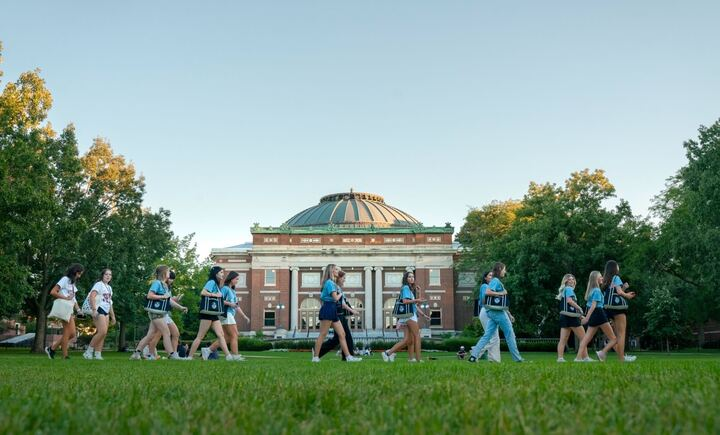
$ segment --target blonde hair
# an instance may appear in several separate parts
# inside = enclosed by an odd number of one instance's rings
[[[585,300],[587,301],[589,300],[589,296],[592,290],[593,289],[597,287],[597,283],[598,277],[600,277],[603,275],[598,271],[592,271],[589,276],[588,282],[585,294]]]
[[[167,277],[169,274],[169,267],[165,265],[158,265],[155,272],[156,278],[156,279],[162,282],[164,282]]]
[[[568,279],[573,278],[574,278],[574,275],[570,274],[565,274],[562,279],[561,284],[559,287],[557,296],[556,297],[557,300],[561,300],[564,292],[565,288],[568,287],[567,283]]]
[[[328,279],[333,281],[334,282],[335,282],[332,271],[336,268],[336,264],[328,264],[323,273],[323,275],[321,281],[321,288],[323,287],[325,283]]]

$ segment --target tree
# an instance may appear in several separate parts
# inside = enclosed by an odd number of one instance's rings
[[[673,296],[669,288],[665,286],[660,286],[652,291],[650,298],[648,311],[644,315],[647,322],[647,328],[645,332],[651,337],[657,340],[661,345],[664,344],[665,349],[670,353],[670,341],[678,339],[684,336],[687,331],[681,323],[681,314],[678,308],[678,299]]]
[[[689,309],[688,314],[698,331],[698,345],[702,348],[704,337],[704,325],[720,307],[720,290],[717,285],[720,274],[720,120],[709,127],[701,126],[697,140],[688,140],[684,144],[688,161],[668,182],[666,189],[655,200],[653,211],[661,220],[659,231],[657,254],[657,268],[669,278],[680,281],[686,285],[684,299]]]

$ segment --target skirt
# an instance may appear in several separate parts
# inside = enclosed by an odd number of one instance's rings
[[[581,322],[579,317],[571,317],[563,315],[560,315],[559,324],[560,324],[560,328],[572,328],[581,326]]]
[[[336,304],[333,300],[333,302],[328,301],[324,301],[319,314],[319,320],[324,321],[329,321],[336,322],[340,320],[338,314],[337,316]]]
[[[615,316],[620,315],[626,315],[626,311],[617,310],[605,309],[604,309],[606,316],[609,319],[613,319]]]
[[[600,326],[605,323],[608,323],[608,319],[605,313],[604,309],[596,307],[593,312],[588,322],[588,326],[592,327],[596,327]]]

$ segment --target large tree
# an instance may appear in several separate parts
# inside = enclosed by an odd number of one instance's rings
[[[686,315],[699,331],[697,344],[703,345],[705,324],[720,308],[720,288],[717,284],[720,279],[720,120],[709,127],[701,126],[697,140],[689,140],[684,143],[688,162],[668,182],[667,187],[655,200],[654,211],[661,221],[656,253],[658,269],[664,273],[667,280],[675,281],[674,287],[682,287],[681,297]]]

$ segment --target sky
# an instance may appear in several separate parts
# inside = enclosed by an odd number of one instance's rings
[[[372,192],[428,225],[452,224],[458,232],[469,209],[497,200],[521,199],[531,181],[562,184],[574,170],[604,168],[619,197],[629,201],[635,214],[646,216],[653,197],[662,191],[666,182],[686,161],[682,142],[696,136],[699,125],[710,125],[720,117],[719,1],[581,1],[275,1],[271,2],[171,1],[6,1],[0,1],[0,39],[3,43],[2,87],[24,71],[40,68],[55,101],[48,120],[58,130],[73,122],[83,154],[96,136],[105,138],[146,177],[146,207],[169,209],[176,235],[195,233],[199,254],[249,241],[251,225],[278,226],[325,195],[350,190]]]

